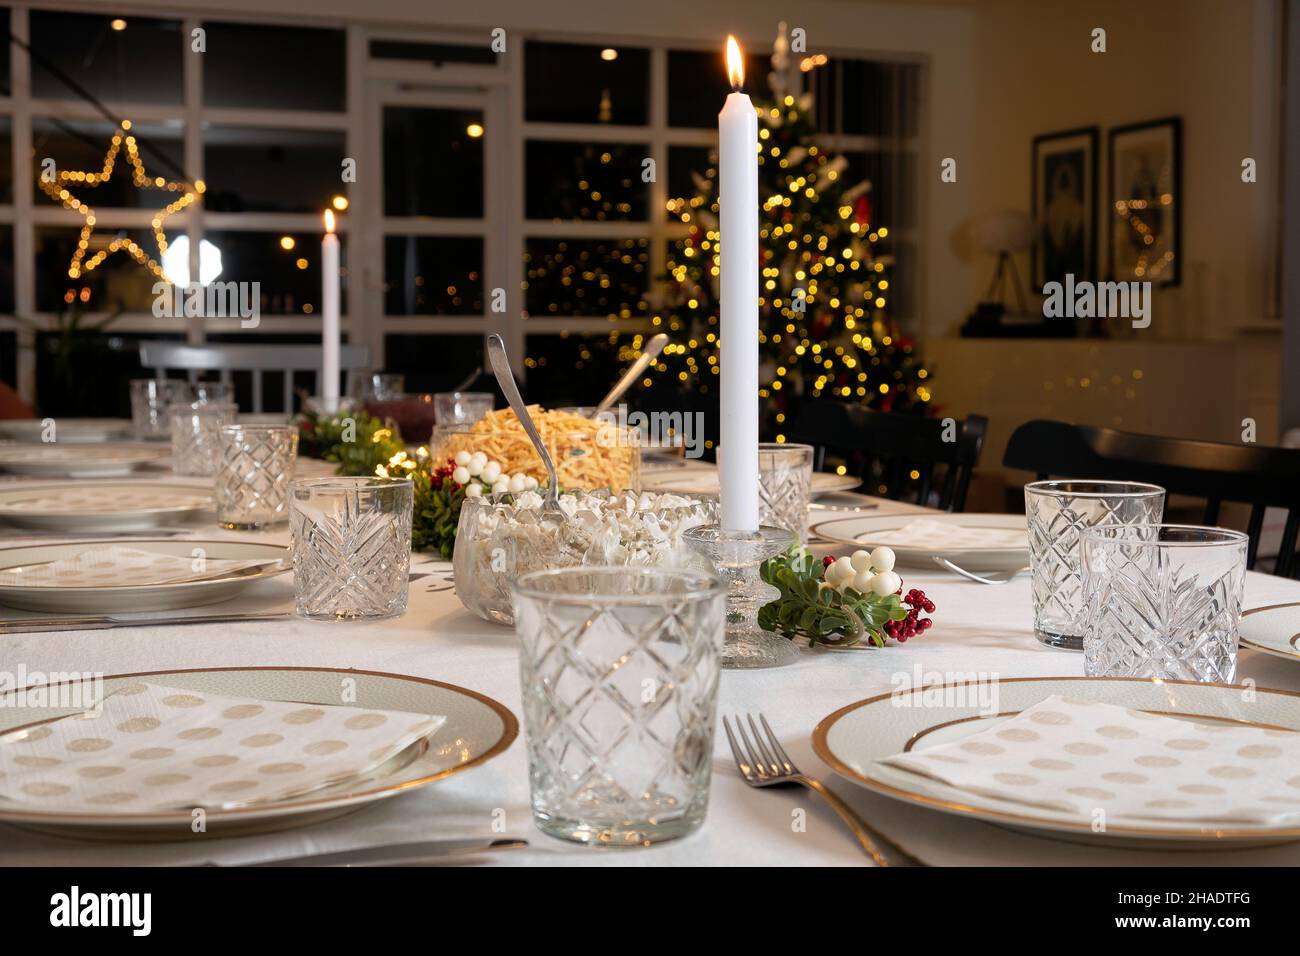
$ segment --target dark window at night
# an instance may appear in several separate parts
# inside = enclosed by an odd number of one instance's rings
[[[476,237],[436,237],[388,236],[385,240],[385,313],[391,315],[446,315],[479,314],[483,313],[483,282],[482,278],[483,240]]]
[[[203,55],[203,97],[207,106],[320,111],[344,111],[346,100],[346,34],[341,30],[206,22],[206,51]]]
[[[34,10],[29,13],[32,95],[37,98],[79,100],[83,97],[61,77],[65,76],[83,89],[92,91],[99,100],[113,103],[182,104],[183,39],[181,21],[136,17],[121,17]],[[7,48],[3,64],[6,87],[9,79],[9,59]]]
[[[251,212],[320,213],[343,188],[340,178],[341,163],[345,154],[345,137],[342,131],[315,131],[213,126],[203,132],[206,179],[205,209],[215,212]]]
[[[647,189],[642,177],[642,162],[648,154],[648,147],[642,144],[589,143],[552,141],[528,141],[525,152],[526,188],[526,217],[532,219],[603,221],[631,220],[644,221],[647,217]]]
[[[648,119],[649,85],[649,50],[635,48],[529,41],[525,50],[525,93],[526,119],[531,122],[604,123],[619,125],[647,125]]]
[[[384,109],[383,121],[384,191],[384,211],[386,216],[421,216],[477,219],[483,215],[483,116],[482,111],[389,106]]]

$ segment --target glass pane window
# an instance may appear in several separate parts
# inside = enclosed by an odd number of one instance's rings
[[[404,375],[408,392],[432,392],[453,390],[460,386],[475,369],[485,368],[483,335],[474,334],[436,335],[406,334],[390,334],[385,336],[383,369],[387,372]],[[483,383],[481,378],[471,388],[479,388]]]
[[[427,63],[435,68],[450,63],[485,65],[496,65],[499,55],[486,44],[465,45],[461,44],[416,42],[382,39],[372,39],[369,44],[369,55],[375,59],[401,60]]]
[[[398,217],[421,216],[455,218],[481,218],[483,214],[483,156],[484,116],[480,110],[387,106],[383,112],[384,215]]]
[[[668,150],[668,200],[685,200],[689,202],[700,191],[696,182],[697,177],[712,180],[716,179],[717,150],[712,147],[682,146],[670,146]],[[679,221],[679,215],[667,207],[663,213],[669,221]]]
[[[13,226],[0,226],[0,313],[11,314],[14,310],[14,259]]]
[[[210,231],[205,236],[220,256],[220,282],[259,282],[262,315],[319,315],[322,290],[320,233],[284,232]],[[348,307],[348,236],[340,236],[340,258],[342,278],[341,310],[346,314]]]
[[[682,128],[716,128],[719,112],[731,88],[727,76],[723,52],[720,46],[718,50],[672,50],[668,52],[668,121],[670,126]],[[746,52],[744,89],[755,102],[770,100],[771,96],[768,75],[771,69],[769,53]]]
[[[598,403],[623,373],[629,354],[625,351],[633,336],[612,330],[603,334],[530,334],[526,336],[525,363],[529,401],[543,401],[547,406],[592,406]]]
[[[916,107],[920,97],[920,65],[912,63],[888,63],[835,57],[810,73],[809,88],[815,97],[817,126],[825,132],[853,135],[888,136],[916,136],[919,111]]]
[[[150,312],[155,298],[153,287],[159,280],[151,271],[120,250],[109,255],[94,270],[83,272],[75,279],[69,278],[69,265],[80,239],[80,229],[76,227],[38,227],[35,231],[35,273],[36,309],[41,312],[88,311]],[[118,229],[98,223],[89,240],[87,258],[104,249],[117,237],[129,237],[156,260],[158,254],[154,236],[149,229]]]
[[[849,188],[866,180],[872,187],[866,194],[870,210],[869,220],[872,227],[886,226],[891,232],[916,225],[918,213],[919,189],[916,172],[916,154],[908,152],[871,152],[849,151],[843,154],[848,162],[842,180]]]
[[[8,205],[13,202],[12,128],[12,122],[9,116],[2,116],[0,120],[0,204]],[[0,11],[0,17],[6,14]]]
[[[593,316],[626,318],[645,313],[648,307],[645,297],[649,278],[649,239],[582,240],[533,238],[526,241],[525,264],[526,285],[525,300],[527,312],[534,316]]]
[[[525,117],[529,122],[600,123],[619,125],[646,125],[648,121],[649,86],[649,51],[642,48],[529,41],[525,48]]]
[[[81,95],[63,76],[107,102],[173,105],[182,103],[182,58],[185,48],[181,21],[175,20],[32,10],[29,16],[32,96],[39,98],[80,101]],[[5,83],[8,79],[6,56]]]
[[[483,239],[475,237],[388,236],[385,240],[385,312],[389,315],[462,315],[483,313]]]
[[[337,194],[342,196],[341,164],[345,154],[345,137],[342,131],[295,130],[213,126],[203,132],[206,181],[205,209],[216,212],[251,212],[320,213]]]
[[[182,130],[179,122],[133,124],[128,134],[135,137],[139,154],[149,180],[148,187],[137,187],[133,180],[134,173],[124,148],[119,148],[109,180],[95,184],[67,184],[69,193],[97,210],[104,208],[131,208],[162,209],[177,198],[179,194],[153,186],[155,176],[170,181],[182,181],[183,159]],[[46,170],[102,173],[106,156],[118,127],[106,121],[32,119],[33,175],[39,178]],[[59,201],[38,188],[34,190],[37,203],[60,205]]]
[[[344,111],[346,102],[346,38],[343,30],[206,22],[206,51],[203,55],[203,97],[207,106],[318,111]]]
[[[643,164],[650,152],[645,144],[586,143],[551,141],[528,141],[525,152],[527,218],[572,221],[643,221],[647,219],[647,184],[642,180]]]

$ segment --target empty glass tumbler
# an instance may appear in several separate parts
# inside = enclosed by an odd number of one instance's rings
[[[1227,529],[1174,525],[1092,527],[1083,534],[1082,557],[1085,610],[1084,654],[1086,675],[1096,677],[1117,676],[1232,683],[1236,677],[1239,620],[1241,615],[1248,539],[1245,534]]]
[[[403,615],[407,608],[413,508],[413,484],[409,478],[333,477],[295,480],[290,483],[290,516],[297,615],[322,620],[379,619]]]
[[[217,437],[220,427],[234,423],[238,413],[237,405],[227,403],[202,404],[194,402],[171,406],[169,411],[172,445],[173,472],[179,476],[199,476],[210,477],[215,474],[217,459]]]
[[[289,426],[252,424],[225,425],[219,430],[215,488],[218,524],[228,529],[249,530],[267,527],[288,521],[288,488],[295,466],[298,442],[298,430]]]
[[[759,443],[760,519],[762,525],[776,527],[790,531],[801,542],[806,534],[811,496],[812,467],[814,450],[811,445],[784,443]]]
[[[174,405],[192,401],[192,391],[188,382],[171,379],[142,379],[130,381],[130,399],[134,434],[137,439],[147,440],[151,439],[166,440],[170,439],[169,409]]]
[[[1043,644],[1073,650],[1083,650],[1084,606],[1080,564],[1081,536],[1086,529],[1103,525],[1158,524],[1163,516],[1165,490],[1156,485],[1132,482],[1078,480],[1052,480],[1026,484],[1025,494],[1035,634]]]
[[[724,634],[726,587],[713,576],[696,571],[659,568],[567,568],[522,575],[513,591],[533,813],[538,828],[554,836],[591,845],[637,846],[683,836],[700,826],[707,806],[719,671],[718,658]]]
[[[485,416],[494,406],[494,394],[486,392],[448,392],[434,394],[435,422],[439,425],[448,425],[460,423],[472,424]]]

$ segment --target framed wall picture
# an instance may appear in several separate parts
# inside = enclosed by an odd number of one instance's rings
[[[1108,271],[1111,279],[1127,281],[1149,281],[1158,286],[1177,286],[1180,276],[1181,208],[1181,118],[1173,117],[1112,129],[1109,133],[1109,200],[1107,207],[1109,226]]]
[[[1098,127],[1088,127],[1040,135],[1033,140],[1032,204],[1037,233],[1033,254],[1033,283],[1040,290],[1047,282],[1060,281],[1069,273],[1077,279],[1092,279],[1096,273]]]

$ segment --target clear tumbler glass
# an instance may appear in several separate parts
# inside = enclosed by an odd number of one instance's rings
[[[237,405],[227,403],[202,404],[194,402],[171,406],[169,413],[171,429],[173,470],[176,475],[210,477],[215,474],[217,459],[217,435],[220,428],[234,422],[238,413]]]
[[[1078,480],[1052,480],[1026,484],[1025,493],[1034,622],[1037,637],[1043,644],[1073,650],[1082,650],[1084,602],[1080,566],[1081,535],[1087,528],[1106,525],[1157,524],[1163,516],[1165,489],[1155,485],[1132,482]]]
[[[536,572],[519,578],[514,589],[516,631],[520,641],[520,670],[534,820],[541,830],[556,837],[593,845],[638,846],[684,836],[701,825],[707,806],[719,671],[718,655],[724,639],[725,586],[709,573],[659,568],[571,568]]]
[[[410,478],[333,477],[295,480],[290,483],[290,515],[297,614],[301,617],[324,620],[379,619],[403,615],[407,607],[413,509],[413,485]]]
[[[811,445],[784,443],[759,443],[760,521],[762,525],[780,528],[790,531],[797,541],[802,541],[806,535],[811,494],[812,469],[814,449]]]
[[[218,523],[225,528],[237,530],[253,530],[288,521],[288,488],[295,466],[298,442],[298,431],[291,426],[234,424],[219,429],[215,492]]]
[[[1094,677],[1117,676],[1233,683],[1236,677],[1239,620],[1241,615],[1248,539],[1245,534],[1227,529],[1176,525],[1094,527],[1084,533],[1082,551],[1086,625],[1084,637],[1085,673]]]

